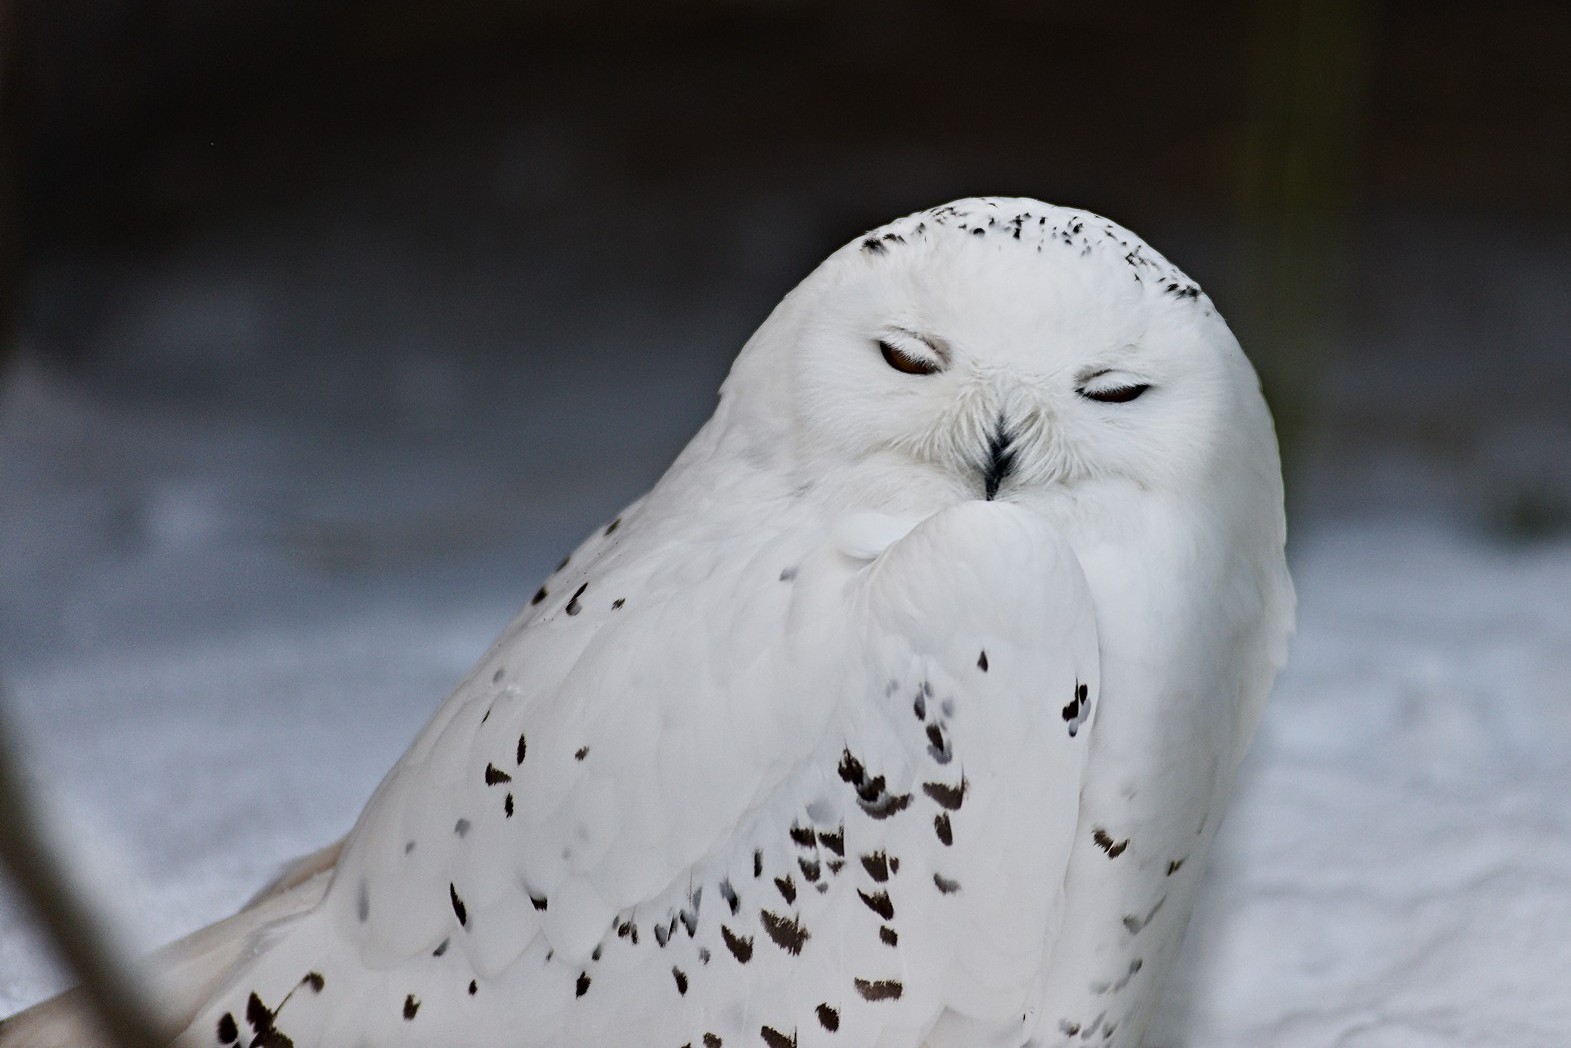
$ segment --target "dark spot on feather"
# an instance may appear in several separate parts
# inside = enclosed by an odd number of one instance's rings
[[[774,943],[792,955],[799,955],[803,945],[810,935],[797,917],[784,917],[765,910],[761,910],[761,921],[766,932]]]
[[[943,894],[951,894],[960,891],[960,885],[958,881],[946,878],[937,873],[934,873],[934,882],[939,891]]]
[[[898,1000],[903,992],[903,985],[897,980],[868,980],[860,978],[854,978],[854,984],[858,992],[867,1001],[892,1000]]]
[[[876,913],[886,921],[892,920],[894,915],[894,908],[891,900],[887,892],[881,890],[870,894],[858,889],[858,894],[861,899],[872,911]]]
[[[789,1037],[766,1025],[761,1027],[761,1038],[769,1048],[796,1048],[797,1040],[794,1034]]]
[[[1109,990],[1116,993],[1122,991],[1132,979],[1143,967],[1143,960],[1139,957],[1131,961],[1125,974],[1109,987],[1104,986],[1104,989],[1097,989],[1094,983],[1093,988],[1099,993]]]
[[[774,879],[774,883],[782,896],[788,904],[794,903],[796,896],[796,889],[793,881],[789,874]]]
[[[530,600],[530,606],[539,605],[548,597],[549,593],[547,587],[541,586]]]
[[[505,667],[498,667],[494,672],[492,678],[492,683],[495,684],[500,682],[505,674]]]
[[[246,1017],[247,1021],[257,1033],[259,1040],[263,1035],[272,1031],[274,1018],[273,1014],[263,1003],[257,994],[253,991],[248,998],[246,1009]]]
[[[1143,917],[1138,915],[1127,915],[1123,920],[1124,925],[1131,935],[1136,935],[1146,927],[1161,909],[1165,903],[1167,896],[1164,894]]]
[[[825,865],[831,874],[838,874],[845,865],[844,859],[833,858],[826,861]]]
[[[952,825],[948,813],[939,813],[934,820],[934,829],[939,840],[946,846],[951,846],[953,841]]]
[[[506,817],[509,818],[513,817],[515,807],[513,794],[509,792],[506,795],[504,801],[504,812]]]
[[[404,849],[404,854],[407,855],[411,854],[416,848],[416,842],[412,840],[406,842]]]
[[[597,962],[601,959],[603,951],[603,944],[597,944],[593,950],[591,956],[592,961]]]
[[[412,994],[408,994],[405,999],[402,1010],[402,1016],[405,1021],[410,1021],[415,1018],[420,1006],[420,1001]]]
[[[583,761],[587,756],[589,752],[589,748],[587,745],[581,747],[576,751],[574,756],[577,761]]]
[[[1116,858],[1125,850],[1129,843],[1128,839],[1116,843],[1104,829],[1097,827],[1093,833],[1093,840],[1095,844],[1103,849],[1110,858]]]
[[[763,871],[762,854],[760,849],[755,849],[753,856],[753,874],[755,878],[760,877]]]
[[[582,609],[579,599],[587,589],[588,583],[584,582],[575,592],[565,608],[566,613],[570,616],[576,616]]]
[[[861,243],[861,248],[864,253],[872,255],[881,255],[885,253],[887,249],[876,237],[869,236]]]
[[[736,935],[727,927],[722,924],[721,929],[722,938],[729,950],[738,962],[745,964],[750,960],[753,952],[753,939],[749,937],[740,937]]]
[[[895,929],[888,925],[881,925],[879,929],[879,935],[882,942],[887,946],[894,947],[898,945],[898,935]]]
[[[711,957],[711,953],[707,947],[700,947],[698,951],[698,955],[701,962],[706,965],[709,964]]]
[[[814,847],[816,843],[816,838],[812,829],[793,823],[789,830],[790,837],[799,847]]]
[[[928,724],[926,730],[926,735],[932,747],[942,750],[944,746],[944,741],[941,729],[938,724]]]
[[[467,911],[465,905],[458,895],[455,885],[450,882],[450,898],[453,910],[461,926],[467,926]]]
[[[686,975],[679,967],[674,966],[671,968],[675,983],[680,995],[685,996],[688,989],[688,979]]]
[[[478,987],[476,980],[471,980],[468,985],[467,990],[469,996],[476,996]]]
[[[916,696],[913,705],[913,712],[918,720],[925,720],[926,714],[926,705],[925,696],[919,692]]]
[[[794,566],[782,569],[779,576],[779,581],[786,582],[793,581],[797,576],[799,568]]]
[[[618,598],[613,601],[611,606],[613,610],[620,610],[625,604],[625,598]]]
[[[842,780],[854,786],[860,786],[865,778],[865,769],[861,762],[845,749],[838,767],[838,774]]]
[[[358,885],[356,906],[357,910],[357,918],[363,924],[368,920],[370,909],[369,890],[367,881],[362,878]]]
[[[799,857],[798,862],[799,867],[805,879],[811,883],[816,883],[819,879],[821,875],[821,868],[819,862],[815,860],[811,861],[804,857]]]
[[[444,938],[433,950],[432,956],[439,958],[445,954],[450,944],[450,939]]]
[[[880,883],[887,882],[889,875],[889,863],[886,853],[879,851],[861,856],[862,866],[873,880]]]
[[[871,801],[859,799],[859,806],[870,817],[876,820],[884,820],[904,810],[909,806],[911,799],[911,794],[894,795],[886,793],[882,793]],[[878,782],[882,783],[881,776]]]
[[[690,938],[695,937],[698,920],[696,912],[684,909],[679,912],[679,918],[681,923],[687,932]]]
[[[818,831],[818,842],[838,856],[845,856],[843,824],[836,832]]]
[[[621,523],[621,518],[619,517],[608,524],[604,530],[603,535],[608,536],[615,532]]]
[[[302,984],[307,986],[314,993],[321,993],[325,986],[325,979],[319,972],[311,971],[302,979]]]
[[[464,838],[471,827],[470,821],[465,818],[459,818],[456,822],[454,828],[454,832],[460,839]]]
[[[989,668],[989,661],[985,650],[981,650],[977,663],[978,668],[983,672],[987,672]]]
[[[521,733],[518,738],[515,753],[516,764],[521,765],[526,758],[527,752],[527,741],[525,733]]]
[[[497,768],[492,763],[488,763],[484,773],[484,781],[487,786],[492,786],[513,781],[511,775]]]
[[[576,981],[575,997],[581,997],[585,995],[591,983],[591,979],[585,970],[581,972]]]
[[[928,752],[931,758],[940,765],[946,765],[952,760],[952,754],[947,743],[937,731],[936,725],[930,727],[928,735],[931,740],[936,736],[938,740],[929,745]]]
[[[722,1048],[723,1043],[720,1037],[712,1033],[705,1033],[703,1037],[704,1048]]]
[[[1172,861],[1167,866],[1166,876],[1171,876],[1182,867],[1187,857]]]
[[[238,1026],[232,1014],[227,1012],[219,1020],[217,1026],[217,1035],[220,1043],[226,1045],[237,1042],[239,1037]]]
[[[942,807],[952,811],[957,810],[961,807],[968,785],[963,777],[962,782],[958,787],[936,782],[927,782],[923,784],[923,792]]]
[[[734,915],[738,912],[739,906],[739,899],[728,879],[722,879],[719,885],[719,890],[731,913]]]
[[[823,1028],[831,1033],[837,1031],[839,1026],[839,1012],[825,1003],[820,1003],[815,1010],[819,1021]]]

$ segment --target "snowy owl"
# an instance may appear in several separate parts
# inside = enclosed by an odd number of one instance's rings
[[[786,296],[739,353],[712,417],[649,493],[592,533],[546,582],[391,770],[340,847],[305,861],[257,905],[173,948],[162,979],[191,1046],[332,1046],[927,1046],[1138,1045],[1160,995],[1236,770],[1284,652],[1293,617],[1277,444],[1255,374],[1206,293],[1135,235],[1098,215],[1026,199],[970,198],[900,219],[846,244]]]

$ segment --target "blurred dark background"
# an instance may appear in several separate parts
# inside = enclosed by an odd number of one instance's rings
[[[1208,287],[1262,371],[1287,449],[1295,516],[1424,512],[1512,542],[1563,534],[1571,519],[1571,4],[1525,0],[1479,4],[1354,0],[1093,4],[1045,0],[540,2],[378,0],[1,0],[0,299],[11,380],[11,446],[38,429],[75,434],[39,461],[72,462],[71,476],[10,482],[12,501],[75,487],[73,509],[138,549],[191,532],[249,535],[329,572],[463,557],[513,541],[520,528],[557,549],[587,523],[576,505],[547,526],[554,494],[582,485],[599,513],[649,482],[706,413],[729,358],[774,302],[833,247],[887,218],[964,194],[1027,194],[1102,211],[1140,232]],[[61,584],[34,569],[52,558],[86,579],[93,572],[32,523],[10,531],[13,627],[41,640],[73,627],[40,612],[35,592]],[[166,480],[158,497],[115,492],[137,477]],[[134,419],[124,446],[95,411]]]

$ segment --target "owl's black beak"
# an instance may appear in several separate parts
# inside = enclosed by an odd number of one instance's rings
[[[1013,448],[1013,438],[1006,425],[1004,418],[1000,416],[989,438],[987,452],[981,470],[983,477],[985,496],[988,501],[994,500],[1000,487],[1012,472],[1015,462],[1015,452]]]

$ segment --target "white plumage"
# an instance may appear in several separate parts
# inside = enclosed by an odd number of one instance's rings
[[[970,199],[901,219],[840,249],[786,298],[741,352],[711,419],[652,491],[580,545],[448,700],[374,795],[330,873],[294,877],[269,901],[201,944],[209,970],[171,993],[193,1045],[821,1046],[1137,1045],[1157,1000],[1234,773],[1284,650],[1292,619],[1276,444],[1254,374],[1206,295],[1132,234],[1098,216],[1024,199]],[[33,1044],[21,1025],[0,1033],[0,1045]]]

